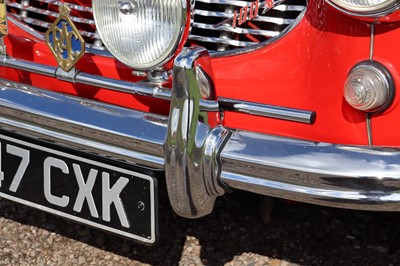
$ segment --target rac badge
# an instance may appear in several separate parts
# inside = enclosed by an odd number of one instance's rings
[[[66,4],[59,6],[60,15],[59,16],[50,27],[46,33],[46,40],[47,44],[51,50],[57,61],[62,70],[67,71],[74,67],[78,60],[82,57],[85,52],[85,44],[84,40],[80,34],[78,30],[69,17],[70,9]]]
[[[7,25],[6,10],[6,6],[5,1],[7,0],[0,0],[0,38],[1,38],[7,35],[8,31]]]

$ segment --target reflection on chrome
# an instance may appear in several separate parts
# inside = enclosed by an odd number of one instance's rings
[[[400,210],[400,151],[395,149],[356,147],[343,148],[345,146],[322,143],[316,143],[276,137],[241,131],[236,131],[232,135],[221,154],[222,166],[221,181],[230,187],[278,197],[330,206],[370,210]]]

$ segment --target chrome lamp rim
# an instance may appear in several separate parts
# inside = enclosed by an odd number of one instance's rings
[[[326,0],[327,3],[337,10],[343,13],[354,17],[367,18],[378,18],[390,15],[400,9],[400,2],[394,3],[393,5],[384,7],[381,8],[373,11],[351,10],[342,7],[337,4],[332,0]]]
[[[150,63],[147,63],[145,67],[143,63],[134,65],[136,66],[128,64],[119,58],[119,56],[112,52],[107,46],[108,41],[101,30],[97,29],[97,31],[108,52],[114,56],[118,61],[136,70],[143,71],[149,71],[159,69],[163,69],[167,70],[173,66],[167,66],[170,61],[178,54],[183,47],[187,40],[191,31],[192,26],[194,17],[193,13],[194,4],[194,0],[180,0],[179,2],[181,6],[182,14],[182,18],[180,22],[180,26],[177,34],[178,38],[171,44],[165,50],[159,58]],[[93,17],[96,22],[96,8],[93,7]],[[96,0],[93,1],[93,3],[97,1]]]

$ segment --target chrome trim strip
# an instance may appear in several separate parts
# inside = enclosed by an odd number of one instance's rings
[[[231,136],[221,153],[222,166],[221,181],[230,187],[270,196],[329,206],[363,210],[388,211],[400,211],[400,149],[393,149],[373,147],[356,147],[310,142],[286,138],[277,137],[242,131],[235,131]]]
[[[316,117],[316,113],[313,111],[309,111],[283,107],[256,103],[242,101],[231,99],[223,98],[219,98],[218,100],[221,108],[228,111],[234,111],[249,114],[271,118],[275,118],[285,120],[297,122],[309,124],[314,124]]]
[[[368,141],[368,145],[372,146],[373,144],[372,132],[371,115],[370,113],[366,113],[365,116],[366,114],[366,128]]]
[[[372,60],[373,58],[374,51],[374,47],[375,31],[375,23],[371,23],[370,26],[371,26],[370,43],[370,48],[369,59]]]
[[[28,86],[0,79],[0,118],[1,128],[28,136],[38,138],[82,151],[96,154],[119,160],[122,160],[154,169],[163,169],[164,162],[163,157],[163,145],[167,127],[168,117],[143,113],[133,110],[52,92],[38,89]]]

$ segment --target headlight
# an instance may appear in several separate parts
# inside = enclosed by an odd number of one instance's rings
[[[173,57],[179,46],[183,44],[188,35],[188,28],[190,17],[188,10],[190,10],[190,5],[188,0],[171,0],[167,1],[155,0],[93,0],[93,12],[97,30],[104,44],[107,48],[118,60],[135,69],[142,70],[146,70],[153,69],[166,63],[169,59]]]
[[[344,11],[348,11],[354,15],[367,16],[385,15],[387,13],[398,4],[398,0],[328,0],[338,7],[344,9]]]

